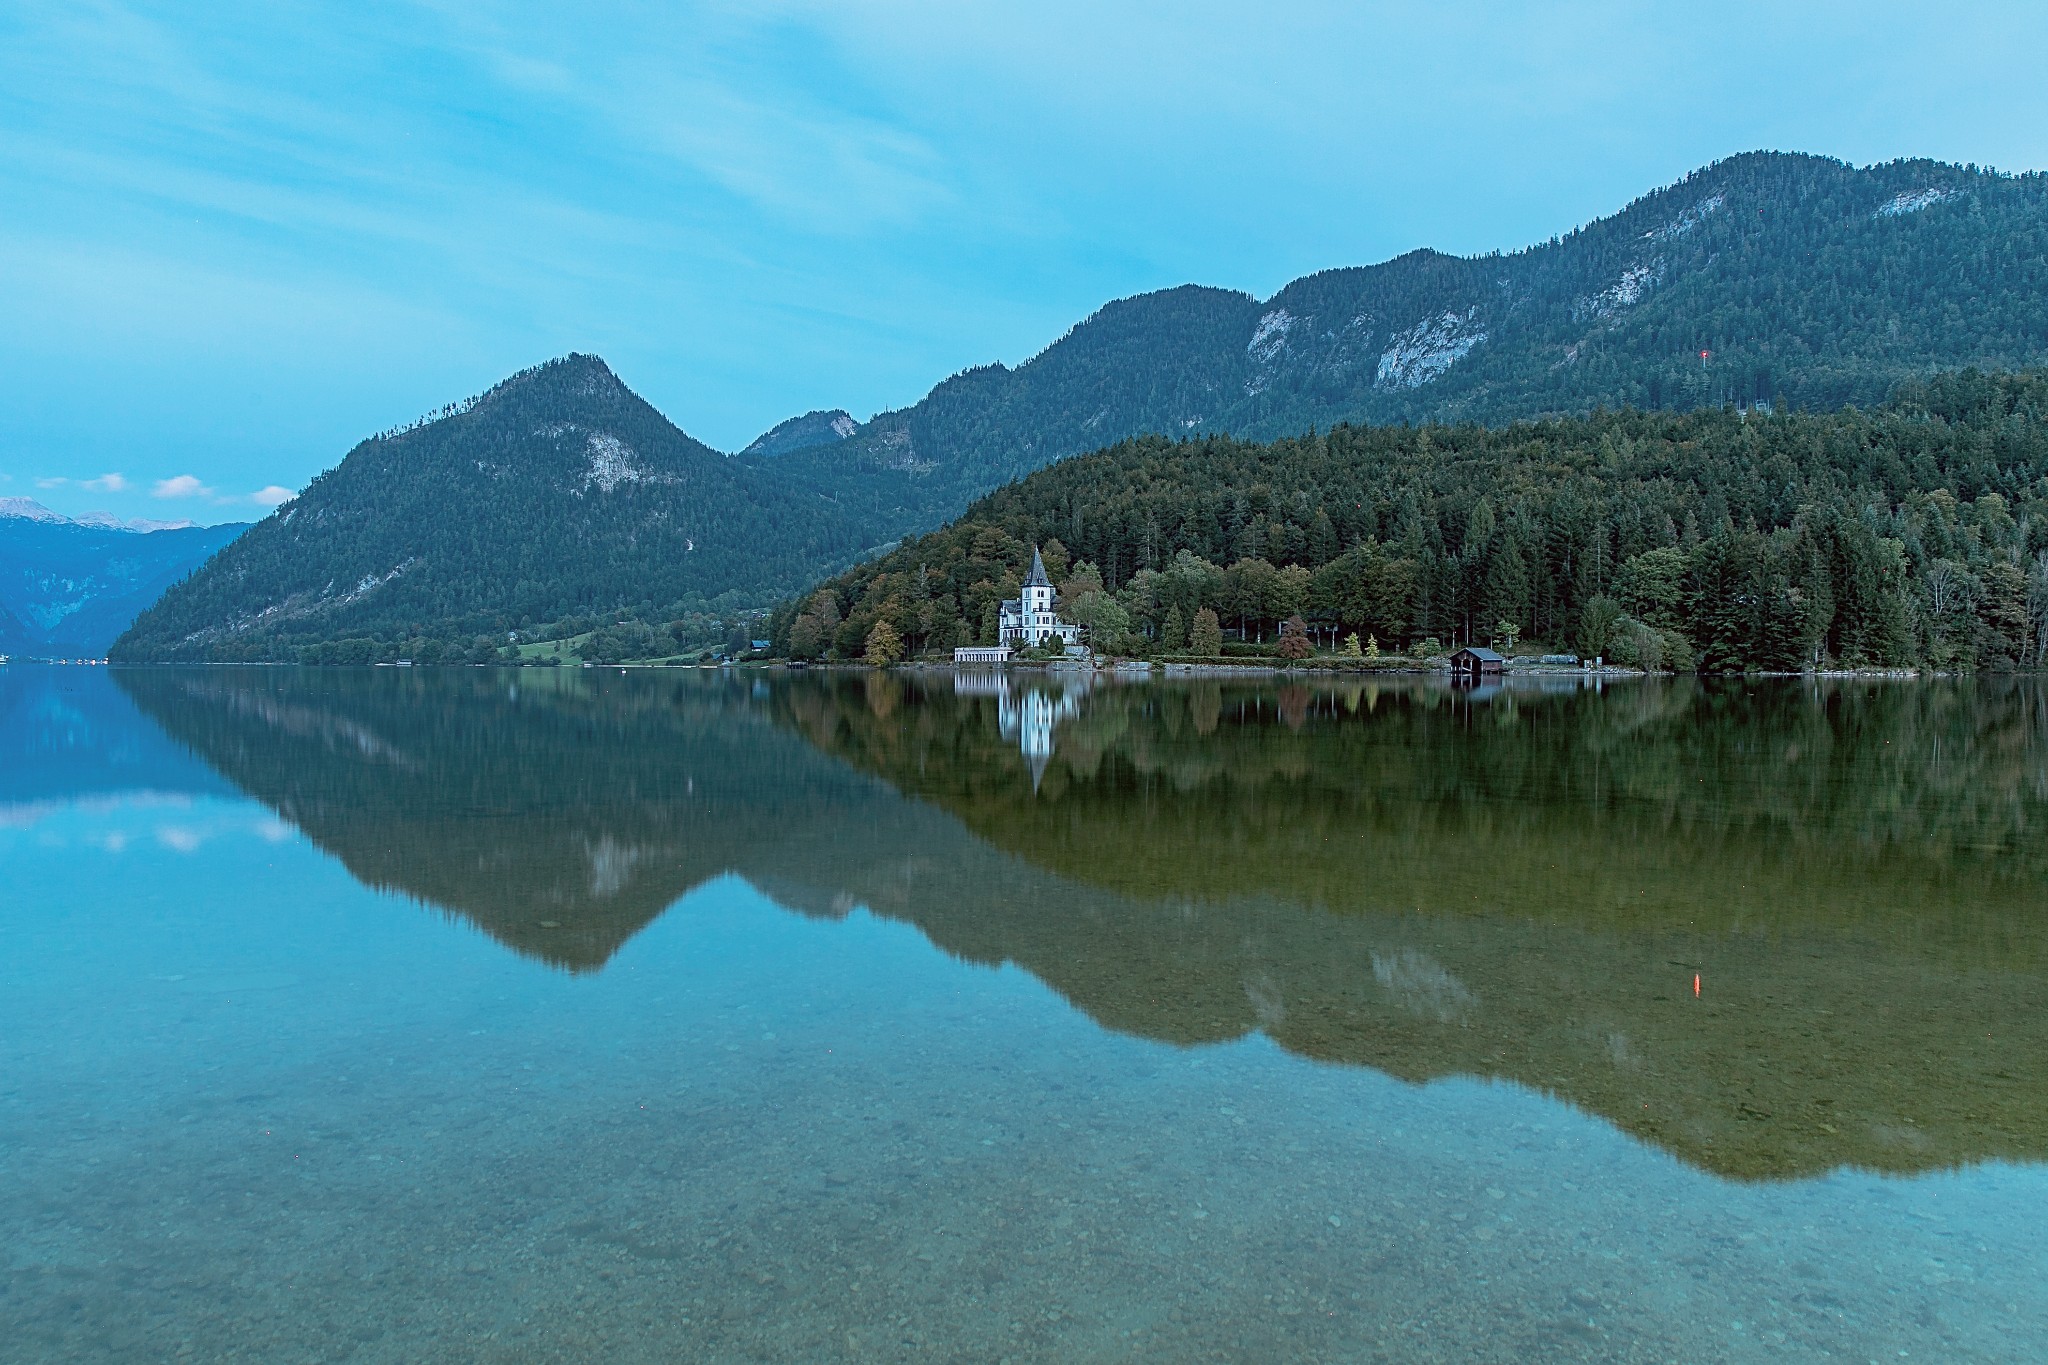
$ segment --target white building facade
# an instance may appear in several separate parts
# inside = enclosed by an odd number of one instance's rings
[[[1020,598],[1003,601],[999,609],[998,645],[1020,648],[1037,648],[1054,639],[1069,647],[1078,643],[1080,627],[1060,621],[1054,610],[1055,591],[1046,573],[1039,551],[1035,547],[1031,569],[1022,587]]]

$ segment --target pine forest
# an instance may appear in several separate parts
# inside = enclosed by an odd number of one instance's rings
[[[1350,427],[1269,443],[1141,438],[1046,469],[978,501],[956,523],[845,573],[776,611],[774,643],[798,657],[863,657],[882,626],[909,654],[993,641],[997,603],[1015,595],[1036,544],[1061,590],[1061,609],[1101,652],[1150,656],[1434,652],[1460,642],[1547,647],[1648,669],[1723,671],[1912,666],[1996,670],[2038,666],[2048,648],[2048,375],[1964,373],[1904,384],[1884,406],[1827,413],[1612,412],[1504,426]]]

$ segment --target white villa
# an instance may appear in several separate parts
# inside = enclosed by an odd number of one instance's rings
[[[1078,644],[1080,626],[1059,621],[1054,609],[1055,592],[1046,573],[1040,553],[1035,547],[1030,572],[1022,585],[1021,598],[1003,601],[999,609],[998,643],[1003,646],[1020,647],[1038,647],[1056,637],[1066,646]]]

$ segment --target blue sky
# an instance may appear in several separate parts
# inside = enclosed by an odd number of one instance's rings
[[[782,417],[821,406],[868,414],[913,401],[944,375],[986,360],[1023,361],[1108,299],[1193,280],[1267,295],[1295,276],[1429,245],[1461,253],[1524,245],[1602,214],[1715,158],[1755,148],[1813,151],[1861,163],[1920,155],[2020,170],[2048,168],[2048,6],[2030,4],[1302,3],[848,0],[746,4],[210,0],[206,5],[0,0],[0,496],[31,496],[60,511],[221,520],[245,517],[335,462],[353,442],[569,349],[591,351],[699,440],[733,450]]]

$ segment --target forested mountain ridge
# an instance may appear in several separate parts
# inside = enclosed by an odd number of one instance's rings
[[[1917,160],[1863,168],[1813,156],[1757,152],[1719,162],[1566,235],[1511,254],[1461,258],[1423,249],[1375,266],[1329,270],[1294,281],[1269,299],[1190,285],[1112,302],[1024,365],[976,367],[945,381],[912,407],[876,415],[846,442],[777,456],[777,467],[869,517],[876,541],[924,529],[960,511],[974,496],[1059,459],[1139,434],[1281,437],[1342,423],[1497,421],[1614,407],[1686,409],[1730,403],[1823,409],[1878,403],[1900,379],[1966,366],[2007,370],[2048,363],[2048,179]]]
[[[360,662],[394,656],[443,657],[451,641],[486,658],[513,630],[572,612],[633,611],[653,619],[720,596],[758,601],[853,560],[865,544],[855,523],[821,499],[695,442],[627,388],[595,356],[573,355],[524,372],[421,423],[371,438],[197,574],[172,588],[120,641],[113,656],[125,660],[310,658]]]
[[[1962,668],[2039,667],[2048,648],[2048,372],[1999,377],[1970,372],[1903,384],[1892,402],[1866,413],[1610,412],[1506,426],[1349,427],[1260,445],[1220,436],[1178,441],[1146,436],[1045,469],[982,499],[952,525],[851,570],[775,614],[774,640],[798,655],[858,656],[881,620],[914,650],[993,640],[995,603],[1016,593],[1034,544],[1043,543],[1066,610],[1106,649],[1136,653],[1184,651],[1199,613],[1254,641],[1298,613],[1330,644],[1350,633],[1391,646],[1521,636],[1645,666],[1726,669],[1925,664]]]

